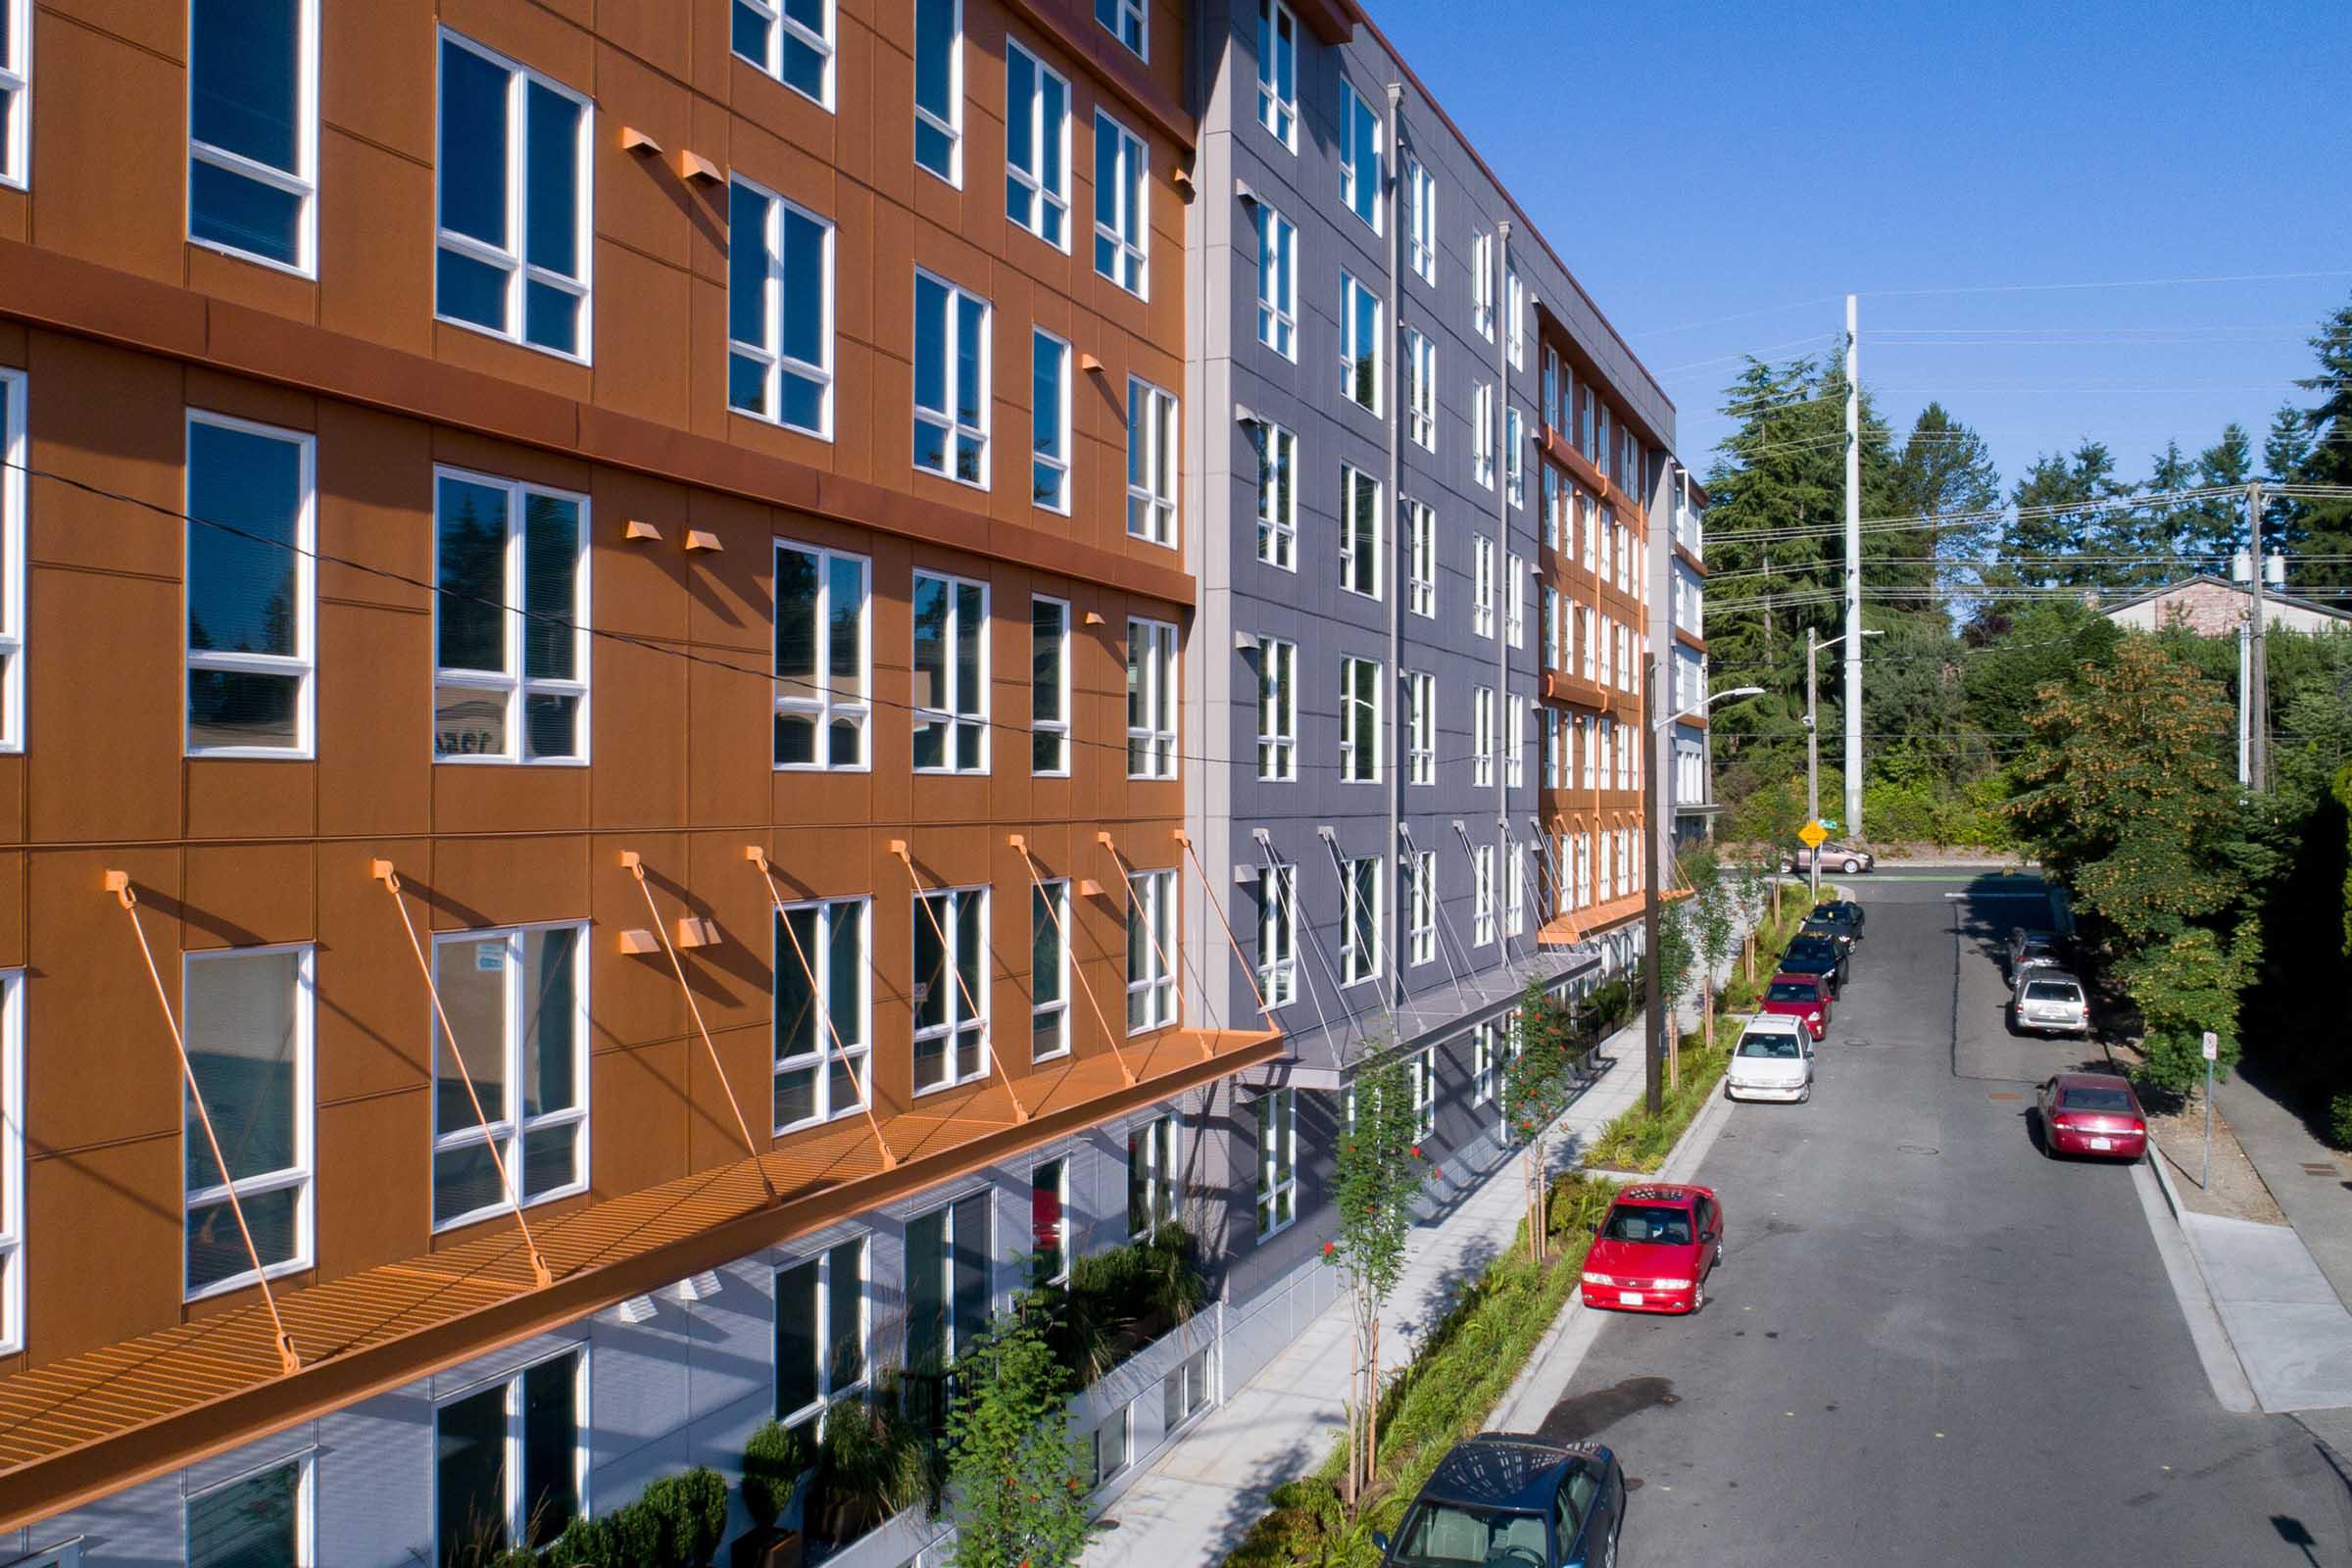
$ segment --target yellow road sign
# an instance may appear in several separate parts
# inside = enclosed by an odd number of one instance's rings
[[[1808,849],[1817,849],[1825,842],[1829,835],[1827,830],[1819,820],[1811,820],[1798,830],[1798,837]]]

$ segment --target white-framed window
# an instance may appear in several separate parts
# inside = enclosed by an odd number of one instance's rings
[[[911,760],[914,771],[981,773],[989,770],[988,696],[991,678],[988,584],[918,569],[912,573],[911,617],[914,712]]]
[[[1589,607],[1579,607],[1577,612],[1578,635],[1576,639],[1581,650],[1582,675],[1587,681],[1595,680],[1599,657],[1595,646],[1593,611]]]
[[[1526,560],[1514,553],[1506,555],[1501,589],[1501,604],[1506,645],[1514,650],[1525,647],[1525,616],[1524,612],[1530,574]]]
[[[1297,151],[1298,98],[1298,22],[1289,7],[1276,0],[1259,0],[1257,42],[1257,111],[1260,123],[1289,151]]]
[[[1473,845],[1473,946],[1493,945],[1496,938],[1496,909],[1494,880],[1495,864],[1494,847],[1491,844]]]
[[[1600,513],[1595,496],[1579,492],[1582,504],[1583,523],[1583,565],[1589,572],[1596,569],[1598,533]]]
[[[1176,1217],[1180,1168],[1181,1118],[1175,1111],[1131,1121],[1127,1129],[1128,1168],[1128,1231],[1130,1238],[1146,1238]]]
[[[1426,1141],[1434,1136],[1437,1096],[1434,1046],[1412,1054],[1406,1060],[1411,1086],[1416,1141]]]
[[[1527,300],[1524,286],[1516,270],[1506,270],[1505,296],[1506,324],[1505,328],[1507,360],[1512,369],[1525,369]]]
[[[986,1077],[989,1070],[988,887],[947,889],[916,895],[912,911],[913,982],[912,1035],[913,1084],[917,1094]]]
[[[1342,589],[1377,600],[1383,594],[1382,570],[1381,484],[1371,475],[1351,466],[1342,466],[1342,522],[1340,575]]]
[[[586,763],[589,755],[588,497],[516,481],[444,468],[435,469],[436,518],[434,757],[439,762]]]
[[[1341,972],[1341,984],[1346,987],[1374,979],[1381,973],[1382,930],[1384,915],[1383,864],[1380,856],[1351,858],[1345,862]]]
[[[437,318],[583,363],[590,359],[591,104],[581,94],[444,28],[440,35],[435,311]]]
[[[186,752],[191,756],[306,758],[314,755],[315,661],[314,547],[316,524],[315,439],[310,435],[190,410],[186,425]],[[22,393],[22,377],[0,383],[0,398]]]
[[[1031,620],[1032,753],[1030,769],[1037,776],[1067,776],[1071,770],[1071,690],[1070,607],[1066,601],[1033,595]]]
[[[1434,674],[1409,670],[1404,677],[1403,697],[1406,733],[1406,781],[1408,785],[1432,785],[1435,781],[1436,700]]]
[[[1341,660],[1341,697],[1340,782],[1378,782],[1381,776],[1381,755],[1382,666],[1379,662],[1347,656]]]
[[[1289,429],[1265,421],[1254,426],[1252,441],[1257,457],[1257,553],[1259,561],[1282,569],[1297,571],[1298,504],[1297,479],[1297,435]]]
[[[181,1019],[189,1065],[228,1168],[223,1172],[207,1143],[194,1099],[183,1092],[184,1240],[183,1298],[191,1300],[257,1282],[229,1197],[239,1202],[265,1276],[274,1277],[310,1266],[314,1226],[313,1166],[313,949],[303,946],[185,953],[181,972]]]
[[[1505,781],[1508,788],[1515,790],[1522,788],[1525,780],[1525,746],[1528,723],[1529,700],[1524,696],[1514,694],[1508,697],[1506,704],[1504,736]]]
[[[1375,416],[1382,415],[1385,354],[1384,309],[1378,294],[1343,270],[1342,276],[1340,369],[1342,394]]]
[[[1563,669],[1569,666],[1561,656],[1563,624],[1562,598],[1550,583],[1542,586],[1540,611],[1541,669]]]
[[[1581,788],[1590,789],[1597,787],[1597,728],[1592,715],[1579,714],[1576,718],[1580,741],[1579,751],[1582,759],[1582,771]]]
[[[995,1308],[995,1192],[986,1186],[907,1219],[905,1230],[905,1367],[922,1373],[944,1372],[986,1329]]]
[[[730,409],[822,439],[831,439],[833,426],[835,229],[832,221],[736,175],[730,183],[728,246],[729,313],[728,400]]]
[[[1257,240],[1257,334],[1260,341],[1294,363],[1298,360],[1297,323],[1297,225],[1262,198],[1255,206],[1253,221]]]
[[[1543,732],[1541,786],[1545,789],[1561,788],[1561,728],[1559,711],[1548,705],[1541,709]]]
[[[1416,966],[1433,962],[1437,956],[1436,851],[1420,850],[1410,854],[1404,860],[1408,888],[1407,922],[1408,962]]]
[[[1480,486],[1493,490],[1495,483],[1494,386],[1491,383],[1480,383],[1475,386],[1471,420],[1473,443],[1473,476]]]
[[[1564,428],[1561,414],[1560,394],[1562,386],[1563,367],[1555,349],[1546,344],[1542,355],[1541,383],[1542,412],[1544,425],[1552,429]]]
[[[315,1452],[304,1452],[188,1494],[184,1508],[185,1561],[189,1568],[252,1568],[256,1565],[282,1565],[286,1568],[314,1568],[316,1544]],[[36,1555],[24,1561],[31,1568],[72,1564],[77,1557]]]
[[[1594,902],[1593,877],[1594,834],[1578,834],[1574,840],[1575,883],[1576,907],[1588,907]]]
[[[188,229],[191,242],[306,276],[316,275],[318,120],[318,0],[279,0],[270,5],[225,4],[219,0],[192,0],[189,11],[188,76]],[[0,95],[22,82],[8,83],[17,29],[12,15],[0,22]]]
[[[1491,638],[1495,635],[1495,553],[1494,540],[1484,535],[1476,535],[1473,544],[1473,631],[1477,637]]]
[[[516,1200],[527,1205],[586,1190],[588,1164],[588,1011],[584,963],[586,925],[568,924],[437,935],[433,948],[435,983],[449,1032],[435,1031],[432,1172],[433,1227],[437,1232],[500,1213]],[[466,1072],[450,1057],[452,1034]]]
[[[1507,847],[1503,859],[1503,930],[1507,936],[1521,936],[1525,932],[1527,869],[1525,847],[1514,843]]]
[[[1173,394],[1132,375],[1128,383],[1127,417],[1128,452],[1127,529],[1130,536],[1170,548],[1177,547],[1178,478],[1181,452],[1179,402]]]
[[[23,1195],[24,1163],[24,978],[23,970],[0,971],[0,1353],[11,1353],[24,1348],[24,1287],[23,1257],[25,1224]]]
[[[1094,10],[1097,21],[1126,47],[1140,58],[1148,59],[1149,0],[1095,0]]]
[[[1548,462],[1542,464],[1542,479],[1540,527],[1543,541],[1557,553],[1566,550],[1563,525],[1566,514],[1565,491],[1558,469]]]
[[[1596,429],[1594,445],[1589,455],[1596,466],[1602,468],[1605,473],[1609,459],[1611,418],[1609,407],[1595,396],[1596,414]]]
[[[1127,1033],[1132,1036],[1174,1024],[1179,1020],[1175,968],[1178,951],[1178,883],[1175,869],[1139,871],[1128,877],[1127,943]]]
[[[1407,497],[1401,503],[1409,539],[1407,608],[1414,613],[1427,617],[1435,617],[1437,603],[1437,557],[1436,514],[1433,508]]]
[[[1297,1174],[1296,1126],[1296,1090],[1285,1088],[1267,1091],[1256,1102],[1258,1171],[1256,1198],[1257,1235],[1262,1240],[1284,1231],[1294,1222]]]
[[[1177,628],[1173,623],[1131,617],[1128,624],[1127,696],[1128,776],[1132,779],[1169,780],[1177,777],[1179,652]]]
[[[1411,439],[1425,450],[1435,452],[1438,446],[1436,344],[1429,338],[1414,328],[1407,328],[1405,366],[1408,408],[1408,430]]]
[[[862,1234],[779,1265],[773,1274],[774,1347],[773,1416],[791,1427],[814,1422],[808,1436],[814,1437],[831,1405],[865,1389],[868,1380],[868,1317],[869,1239]]]
[[[835,0],[731,0],[731,50],[769,75],[828,109],[834,105]]]
[[[1526,446],[1522,412],[1515,406],[1507,406],[1504,411],[1504,462],[1505,489],[1509,504],[1512,508],[1525,508],[1527,497],[1525,466],[1525,452]]]
[[[1050,1283],[1066,1281],[1071,1258],[1071,1239],[1068,1160],[1060,1157],[1034,1164],[1031,1175],[1031,1243],[1036,1262],[1036,1277]]]
[[[776,916],[770,933],[773,1003],[772,1126],[776,1132],[818,1123],[855,1110],[867,1102],[871,1039],[871,900],[853,898],[789,904]]]
[[[1070,921],[1068,880],[1054,879],[1032,884],[1031,1000],[1032,1004],[1032,1061],[1037,1062],[1064,1055],[1072,1049],[1069,1002],[1069,957],[1065,936]]]
[[[1595,424],[1599,407],[1596,389],[1587,382],[1577,403],[1579,449],[1597,466],[1597,448],[1595,444]],[[1570,395],[1575,396],[1573,386]]]
[[[436,1403],[434,1418],[435,1562],[490,1561],[510,1547],[537,1548],[553,1541],[572,1519],[591,1511],[586,1490],[590,1458],[584,1435],[589,1407],[589,1347],[583,1343]]]
[[[1097,1427],[1092,1436],[1092,1466],[1091,1485],[1096,1488],[1123,1473],[1132,1461],[1132,1429],[1133,1405],[1131,1401],[1110,1412]]]
[[[21,371],[0,368],[0,753],[21,751],[24,744],[24,660],[26,465],[27,461],[25,427],[26,378]],[[7,105],[0,101],[0,115],[7,113]],[[6,10],[6,0],[0,0],[0,11]]]
[[[1504,1026],[1495,1021],[1479,1023],[1472,1029],[1473,1062],[1473,1079],[1471,1103],[1475,1106],[1494,1102],[1497,1093],[1499,1056],[1498,1038]]]
[[[778,539],[774,544],[774,766],[780,769],[861,769],[869,767],[871,564],[867,558]]]
[[[1494,782],[1494,691],[1490,686],[1474,686],[1472,747],[1474,787],[1489,788]]]
[[[989,435],[991,420],[991,304],[930,272],[916,269],[914,293],[913,466],[967,484],[984,487],[989,483]]]
[[[28,149],[30,113],[29,67],[32,0],[0,0],[0,184],[24,189],[28,183]]]
[[[1042,328],[1032,328],[1032,502],[1037,508],[1067,515],[1071,510],[1072,390],[1070,344]]]
[[[1006,147],[1007,162],[1006,194],[1008,218],[1016,224],[1066,254],[1070,248],[1071,91],[1068,80],[1013,39],[1006,42],[1007,101]]]
[[[1095,270],[1140,298],[1149,298],[1148,255],[1150,216],[1147,149],[1140,138],[1100,108],[1095,120]]]
[[[954,186],[961,187],[962,46],[960,0],[914,0],[914,42],[913,153],[915,165]]]
[[[1342,203],[1378,233],[1384,232],[1381,188],[1383,173],[1383,126],[1373,108],[1349,84],[1343,82],[1340,147],[1340,192]]]
[[[1280,1007],[1296,1001],[1298,992],[1297,895],[1297,867],[1291,864],[1261,865],[1258,874],[1257,978],[1260,992],[1269,1007]]]
[[[1438,194],[1435,178],[1420,161],[1407,153],[1404,162],[1404,182],[1408,198],[1407,258],[1412,271],[1426,283],[1435,286],[1437,282],[1438,249]]]
[[[1494,305],[1494,235],[1491,232],[1479,232],[1472,239],[1470,262],[1472,288],[1472,324],[1477,334],[1492,343],[1495,337]]]
[[[1297,643],[1261,637],[1258,648],[1258,678],[1257,763],[1259,780],[1274,782],[1295,782],[1298,777],[1297,747],[1297,671],[1298,652]]]

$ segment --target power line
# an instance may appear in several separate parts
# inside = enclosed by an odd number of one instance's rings
[[[2021,283],[1865,291],[1862,297],[1880,299],[2032,292],[2082,291],[2110,289],[2208,285],[2347,277],[2352,275],[2352,269],[2131,279],[2085,282]]]

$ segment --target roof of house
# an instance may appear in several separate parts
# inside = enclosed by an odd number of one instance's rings
[[[2207,573],[2200,573],[2191,577],[2143,592],[2110,606],[2100,606],[2101,612],[2110,617],[2134,607],[2172,597],[2193,587],[2204,586],[2219,588],[2250,598],[2249,586]],[[2321,603],[2277,590],[2270,590],[2265,593],[2265,601],[2352,623],[2352,611]]]

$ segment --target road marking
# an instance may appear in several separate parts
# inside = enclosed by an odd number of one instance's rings
[[[2034,890],[1987,889],[1961,893],[1946,893],[1942,895],[1943,899],[1954,901],[1977,899],[2022,899],[2044,900],[2047,896],[2046,891],[2038,889]]]

